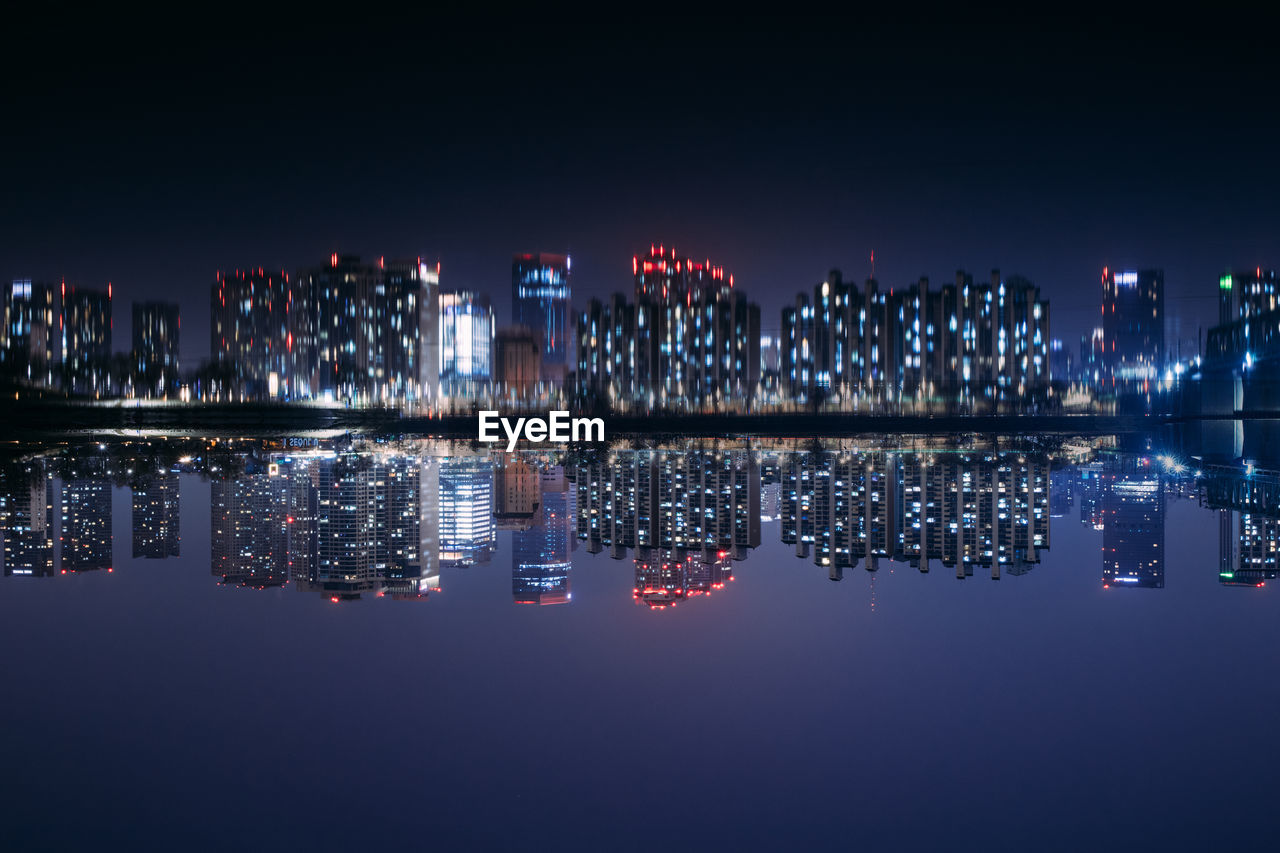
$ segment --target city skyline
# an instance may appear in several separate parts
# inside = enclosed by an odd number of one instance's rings
[[[0,108],[0,351],[0,642],[5,646],[0,848],[248,848],[506,850],[934,850],[1261,849],[1280,827],[1270,799],[1280,735],[1223,718],[1279,702],[1280,628],[1273,601],[1280,569],[1280,89],[1271,10],[951,5],[707,11],[647,4],[609,15],[554,6],[274,9],[203,5],[185,18],[124,7],[27,5],[8,11]]]
[[[1202,289],[1229,267],[1267,267],[1280,253],[1269,200],[1280,187],[1280,167],[1247,137],[1265,138],[1276,119],[1267,109],[1273,73],[1253,51],[1205,51],[1216,25],[1139,28],[1068,26],[1045,32],[992,14],[950,30],[945,19],[910,28],[869,16],[857,40],[743,24],[722,33],[682,72],[656,62],[630,67],[620,57],[645,42],[641,31],[620,34],[625,50],[569,28],[559,51],[525,62],[518,27],[476,34],[411,56],[382,51],[386,64],[377,74],[321,65],[303,75],[270,45],[270,26],[250,38],[215,24],[172,51],[139,28],[107,46],[84,21],[62,33],[65,44],[95,70],[90,78],[78,63],[29,75],[6,97],[5,114],[26,131],[1,140],[11,202],[0,213],[0,276],[120,287],[130,300],[181,300],[187,320],[183,359],[206,337],[200,292],[216,269],[290,269],[335,252],[441,259],[444,286],[490,293],[502,324],[512,319],[503,294],[513,251],[573,255],[575,299],[604,298],[627,285],[626,259],[650,241],[672,242],[723,261],[760,303],[770,331],[788,295],[839,267],[853,281],[868,277],[874,251],[877,278],[888,286],[996,267],[1031,278],[1053,303],[1064,341],[1089,331],[1097,306],[1077,293],[1105,268],[1164,268],[1173,336],[1189,341],[1215,321],[1214,299]],[[380,139],[376,155],[309,129],[338,103],[361,115],[387,115],[403,132]],[[378,49],[386,35],[371,24],[335,34],[303,22],[316,43]],[[676,137],[632,132],[636,109],[671,110],[683,129]],[[250,144],[251,129],[287,122],[269,145]],[[658,43],[657,57],[678,48]],[[12,64],[24,68],[20,44]]]

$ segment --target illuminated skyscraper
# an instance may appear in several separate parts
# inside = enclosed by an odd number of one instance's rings
[[[919,406],[994,406],[1023,402],[1028,395],[1045,394],[1049,385],[1049,306],[1033,283],[1019,276],[1004,277],[994,269],[987,284],[975,283],[971,274],[958,270],[955,282],[935,289],[926,278],[885,293],[875,279],[867,279],[861,290],[834,269],[810,294],[802,293],[782,313],[781,383],[784,394],[801,404],[835,401],[845,408],[908,404]]]
[[[61,359],[60,368],[65,388],[80,393],[99,395],[109,392],[109,365],[112,353],[112,287],[109,283],[104,291],[68,286],[63,283],[61,291]]]
[[[220,274],[211,289],[211,359],[223,372],[228,386],[220,389],[222,399],[302,398],[314,395],[315,382],[314,322],[307,291],[283,271],[268,273],[260,269]],[[208,395],[211,389],[202,389]]]
[[[133,340],[132,359],[136,394],[147,397],[164,397],[176,391],[179,374],[179,344],[180,320],[178,303],[153,302],[134,302],[132,306],[132,336]]]
[[[1101,364],[1104,381],[1113,386],[1127,386],[1133,388],[1158,376],[1165,357],[1163,271],[1158,269],[1140,270],[1115,270],[1104,268],[1102,280],[1102,349]]]
[[[3,345],[0,349],[0,357],[8,373],[42,385],[51,385],[55,379],[54,371],[61,354],[59,324],[61,317],[60,286],[56,284],[33,282],[29,279],[14,280],[7,291],[4,302]]]
[[[438,383],[437,296],[440,265],[428,265],[420,259],[365,264],[357,256],[333,254],[326,265],[304,270],[292,279],[287,273],[239,272],[220,276],[212,291],[211,355],[230,376],[232,398],[326,398],[362,403],[428,403],[436,399]]]
[[[315,342],[318,364],[318,395],[365,402],[428,401],[436,399],[436,332],[439,265],[428,265],[420,259],[363,263],[358,256],[334,254],[326,265],[299,273],[315,306]]]
[[[571,305],[571,260],[569,256],[544,253],[528,253],[514,256],[512,266],[512,299],[514,323],[529,328],[537,340],[541,355],[541,369],[543,378],[554,383],[562,383],[570,358],[573,339]]]
[[[488,297],[482,294],[466,291],[441,292],[439,297],[440,385],[442,395],[462,399],[476,399],[485,396],[490,390],[493,366],[492,360],[495,331],[495,321]]]
[[[748,300],[721,266],[677,256],[675,251],[653,246],[648,256],[633,258],[635,305],[616,295],[607,306],[595,300],[578,316],[575,364],[578,390],[585,402],[605,402],[618,409],[671,409],[689,411],[750,408],[760,388],[760,307]]]

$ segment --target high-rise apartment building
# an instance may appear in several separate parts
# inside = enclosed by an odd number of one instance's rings
[[[998,405],[1046,391],[1050,383],[1049,306],[1032,283],[1016,275],[1005,280],[996,269],[985,284],[976,284],[970,274],[959,270],[953,282],[935,289],[926,277],[898,290],[883,291],[876,279],[868,279],[861,289],[834,270],[809,293],[802,293],[782,312],[781,381],[784,394],[799,404],[837,403],[843,408],[911,405],[944,407]]]
[[[653,246],[645,258],[634,257],[635,303],[617,295],[606,304],[594,299],[578,316],[575,370],[578,392],[583,401],[604,402],[616,409],[700,411],[749,408],[758,393],[761,372],[759,307],[734,287],[733,275],[726,276],[723,267],[677,255],[674,249]]]
[[[132,366],[135,384],[135,393],[139,396],[164,397],[177,390],[179,375],[179,346],[180,324],[179,305],[175,303],[149,301],[132,303]]]

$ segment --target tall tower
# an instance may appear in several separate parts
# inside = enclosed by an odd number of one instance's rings
[[[514,324],[530,327],[537,338],[541,352],[542,378],[558,384],[563,382],[569,360],[571,304],[571,258],[567,255],[543,253],[528,253],[514,255],[512,266],[512,303]]]

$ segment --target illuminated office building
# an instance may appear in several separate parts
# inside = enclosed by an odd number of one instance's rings
[[[132,558],[152,558],[161,559],[171,556],[179,556],[180,536],[180,496],[179,475],[164,472],[132,487]]]
[[[1102,294],[1101,379],[1112,387],[1135,387],[1156,378],[1162,368],[1165,352],[1164,319],[1164,283],[1162,270],[1115,270],[1104,268],[1102,279]]]
[[[573,339],[571,304],[571,260],[569,256],[545,253],[527,253],[514,256],[512,264],[512,302],[514,323],[528,328],[534,336],[538,346],[542,378],[554,384],[562,383],[569,364]]]
[[[440,385],[441,394],[446,397],[471,400],[482,398],[490,392],[493,373],[493,352],[495,333],[495,318],[487,296],[469,291],[441,292],[439,297]]]
[[[175,303],[149,301],[132,303],[132,365],[135,381],[135,394],[146,397],[164,397],[176,391],[179,377],[179,342],[180,326],[179,305]]]

